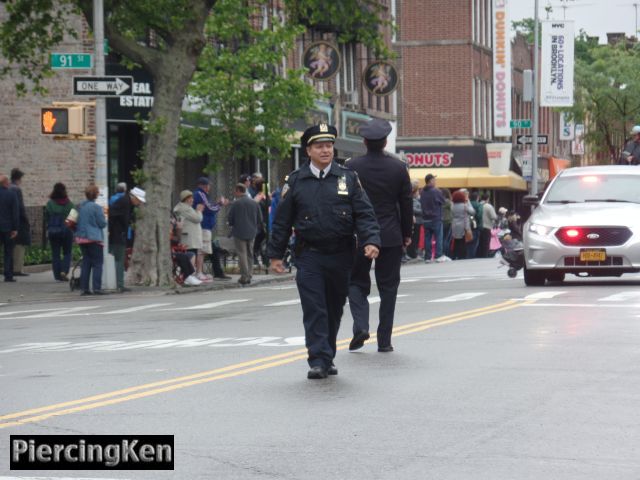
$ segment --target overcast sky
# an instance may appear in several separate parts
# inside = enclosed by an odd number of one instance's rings
[[[591,36],[599,35],[601,44],[606,41],[606,32],[624,32],[628,35],[633,35],[635,30],[636,18],[634,3],[639,4],[640,0],[570,0],[566,1],[556,0],[539,0],[539,16],[541,20],[546,18],[545,6],[551,4],[554,9],[549,19],[562,19],[566,12],[566,20],[574,20],[576,35],[582,27]],[[511,20],[517,20],[528,17],[533,17],[535,0],[508,0]],[[566,11],[561,6],[567,5]],[[640,16],[640,5],[638,8]]]

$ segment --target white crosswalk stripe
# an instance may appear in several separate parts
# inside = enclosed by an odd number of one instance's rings
[[[542,291],[544,292],[539,292],[525,296],[525,300],[548,299],[567,293],[566,291]]]
[[[617,293],[600,299],[597,301],[608,302],[622,302],[634,299],[640,297],[640,292],[636,291],[628,291],[624,292]]]
[[[455,302],[462,301],[472,299],[487,294],[487,292],[467,292],[463,293],[454,295],[442,298],[435,299],[433,300],[429,300],[429,303],[434,303]]]
[[[436,284],[437,283],[449,283],[468,280],[472,280],[475,278],[471,277],[460,277],[458,278],[453,278],[449,279],[437,280]]]
[[[45,312],[58,311],[64,308],[48,308],[46,309],[38,309],[19,311],[0,312],[0,316],[19,315],[28,313]]]
[[[272,303],[265,305],[267,307],[273,307],[284,306],[297,305],[301,303],[300,299],[293,299],[295,300],[290,300]]]
[[[48,313],[31,315],[20,317],[21,319],[40,318],[48,318],[53,317],[66,316],[77,315],[80,311],[100,308],[103,306],[85,306],[81,307],[75,307],[59,309],[52,311]]]
[[[103,312],[97,312],[102,315],[117,314],[130,313],[165,306],[173,305],[173,303],[160,303],[154,304],[145,305],[134,307],[111,311]]]
[[[235,300],[228,300],[192,306],[167,309],[166,310],[176,311],[187,310],[201,310],[214,308],[231,304],[247,302],[251,299],[237,299]]]

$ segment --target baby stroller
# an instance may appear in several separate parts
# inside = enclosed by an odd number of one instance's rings
[[[521,241],[512,237],[509,229],[503,229],[498,233],[498,237],[501,247],[500,251],[501,255],[500,263],[509,267],[507,273],[510,278],[514,278],[517,276],[517,272],[524,267],[524,248]]]

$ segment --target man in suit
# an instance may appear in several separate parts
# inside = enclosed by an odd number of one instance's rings
[[[375,263],[376,282],[380,296],[379,324],[377,332],[378,352],[392,352],[391,337],[397,292],[400,281],[400,270],[403,248],[411,243],[413,216],[412,188],[406,164],[384,151],[387,139],[392,128],[388,121],[375,119],[361,127],[359,131],[367,148],[367,154],[347,161],[346,166],[357,172],[363,187],[373,206],[381,231],[382,247]],[[369,337],[369,304],[367,298],[371,287],[370,272],[372,261],[363,254],[362,246],[358,244],[359,248],[352,269],[349,291],[349,304],[354,321],[353,332],[354,336],[349,346],[349,350],[358,350]]]
[[[246,196],[246,187],[243,183],[238,183],[235,188],[234,193],[236,199],[231,205],[227,218],[227,222],[232,228],[231,235],[234,239],[234,244],[238,255],[240,271],[240,278],[238,283],[243,286],[251,283],[252,276],[253,254],[253,244],[257,234],[263,228],[263,215],[257,202],[253,199]]]

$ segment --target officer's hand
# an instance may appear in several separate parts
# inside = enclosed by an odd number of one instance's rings
[[[379,248],[374,245],[365,245],[364,248],[364,256],[370,259],[374,259],[378,257],[379,253]]]
[[[285,268],[282,259],[270,259],[270,270],[275,273],[280,274],[285,272]]]
[[[627,162],[630,163],[633,161],[633,156],[628,156],[627,158]]]
[[[412,241],[411,237],[405,237],[404,240],[404,247],[409,247],[407,246],[411,245]]]

